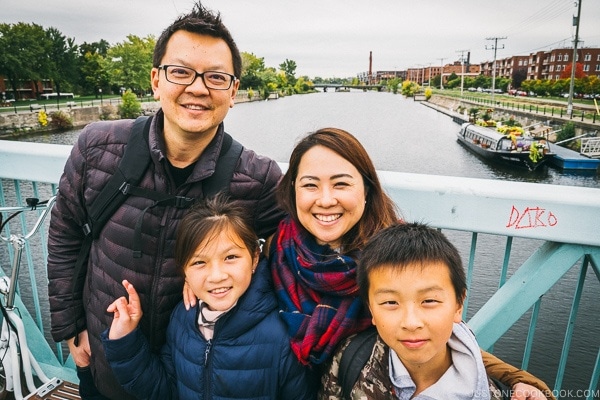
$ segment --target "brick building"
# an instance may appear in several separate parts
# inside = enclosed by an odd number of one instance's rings
[[[548,51],[541,51],[524,55],[518,55],[496,60],[496,77],[512,78],[514,73],[522,69],[527,80],[545,79],[556,80],[560,79],[565,70],[572,65],[573,48],[561,48]],[[397,76],[420,84],[428,83],[430,79],[439,75],[442,69],[443,82],[447,81],[449,76],[453,73],[460,77],[464,68],[459,60],[453,63],[442,66],[425,66],[414,68],[409,68],[403,71],[378,71],[373,74],[373,80],[377,82]],[[582,64],[584,73],[588,76],[596,76],[600,79],[600,48],[582,47],[577,50],[576,62]],[[473,77],[482,74],[486,76],[492,76],[493,70],[493,61],[486,61],[479,64],[472,64],[465,67],[464,75]],[[359,80],[367,82],[368,72],[358,74]]]
[[[544,79],[556,80],[561,79],[561,74],[572,65],[573,48],[561,48],[548,51],[543,51],[532,53],[527,56],[513,56],[506,58],[496,60],[496,77],[512,78],[513,73],[517,70],[521,68],[526,70],[526,75],[528,80]],[[588,48],[585,47],[577,49],[577,53],[576,62],[583,64],[583,72],[589,76],[596,76],[600,78],[600,48]],[[487,61],[481,64],[481,70],[484,75],[488,76],[492,76],[492,61]]]
[[[17,87],[16,100],[35,99],[40,95],[44,93],[49,93],[53,91],[51,80],[34,81],[28,80],[30,81],[19,81]],[[14,99],[14,95],[12,87],[10,85],[9,80],[2,76],[0,76],[0,100],[7,99]]]

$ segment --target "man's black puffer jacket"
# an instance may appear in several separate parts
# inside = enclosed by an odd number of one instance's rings
[[[170,314],[174,307],[182,299],[183,273],[174,266],[173,254],[176,228],[186,210],[160,206],[148,209],[143,217],[141,258],[133,258],[134,227],[143,210],[153,203],[150,199],[130,196],[106,224],[99,238],[92,243],[83,293],[73,293],[73,280],[74,266],[83,238],[82,227],[86,220],[86,212],[116,169],[124,151],[134,120],[120,120],[93,123],[84,128],[73,148],[60,181],[58,198],[52,213],[48,245],[49,252],[48,261],[49,295],[53,338],[58,342],[74,337],[77,332],[87,328],[92,352],[91,368],[96,384],[103,394],[112,398],[127,398],[112,375],[103,353],[99,334],[111,324],[112,315],[106,312],[107,306],[117,298],[126,294],[121,284],[123,279],[129,280],[139,292],[144,314],[140,326],[155,352],[163,345]],[[241,200],[255,221],[254,225],[260,237],[266,237],[274,232],[283,213],[277,206],[275,190],[282,174],[276,162],[244,148],[234,172],[229,190],[232,199]],[[195,198],[202,198],[202,180],[213,174],[224,134],[223,124],[196,164],[186,183],[176,188],[166,169],[165,147],[162,135],[163,111],[159,111],[152,122],[149,140],[152,160],[139,186],[150,189]]]

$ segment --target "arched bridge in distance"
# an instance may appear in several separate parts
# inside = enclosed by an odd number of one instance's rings
[[[332,88],[336,91],[343,91],[351,89],[375,90],[380,91],[384,88],[384,85],[351,85],[343,84],[323,83],[313,84],[313,88],[322,88],[324,92],[329,90],[328,89]]]

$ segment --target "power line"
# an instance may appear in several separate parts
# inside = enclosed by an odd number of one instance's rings
[[[565,15],[564,14],[568,11],[572,10],[572,3],[561,0],[555,0],[552,2],[547,4],[531,15],[525,18],[519,22],[507,28],[506,32],[512,34],[510,36],[521,35],[541,25],[545,22],[548,22]]]

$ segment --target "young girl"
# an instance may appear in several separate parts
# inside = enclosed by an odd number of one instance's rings
[[[299,363],[290,348],[288,335],[278,313],[277,301],[272,290],[268,268],[264,262],[257,270],[260,248],[258,239],[249,222],[247,210],[227,200],[224,196],[218,196],[190,209],[179,225],[175,250],[175,261],[182,270],[187,284],[200,302],[187,312],[182,303],[178,304],[172,314],[167,333],[167,340],[159,355],[152,353],[148,342],[138,327],[142,314],[138,294],[130,282],[122,281],[130,300],[120,297],[108,307],[107,311],[114,313],[112,325],[102,336],[106,356],[117,378],[127,391],[139,398],[168,399],[182,398],[309,399],[315,396],[314,386],[309,382],[306,368]]]

